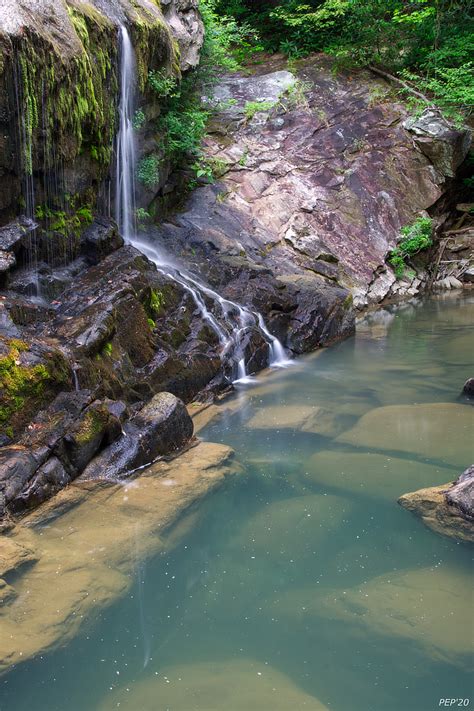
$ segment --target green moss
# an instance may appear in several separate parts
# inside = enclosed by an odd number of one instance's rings
[[[109,341],[103,346],[102,351],[102,355],[105,356],[109,356],[109,358],[112,354],[113,350],[112,342]]]
[[[10,340],[8,354],[0,358],[0,389],[2,393],[0,400],[0,428],[8,427],[10,419],[15,413],[24,407],[26,400],[39,397],[43,393],[46,383],[52,380],[52,376],[45,364],[30,366],[22,365],[20,361],[20,354],[30,349],[27,344],[18,340]]]
[[[76,442],[82,445],[86,444],[97,437],[104,429],[107,423],[108,417],[108,412],[102,408],[94,408],[87,411],[84,416],[75,435]]]
[[[117,90],[117,52],[116,29],[108,20],[88,4],[81,5],[80,9],[68,7],[69,16],[82,49],[70,59],[57,55],[51,45],[25,33],[18,47],[18,62],[21,86],[21,112],[23,119],[22,159],[24,172],[30,175],[39,156],[44,156],[45,169],[54,165],[58,157],[72,160],[89,144],[92,157],[102,165],[108,168],[115,129],[115,121]]]
[[[137,17],[132,27],[132,41],[135,49],[138,85],[140,92],[146,93],[150,69],[171,68],[171,75],[175,75],[176,79],[180,79],[179,58],[179,51],[171,36],[170,31],[164,20],[150,15],[145,22],[142,18]]]
[[[92,223],[93,219],[92,210],[90,205],[83,205],[76,207],[77,196],[64,195],[65,210],[59,210],[53,209],[45,204],[40,204],[35,207],[35,216],[42,225],[46,234],[51,237],[56,233],[68,238],[78,238],[83,230]]]

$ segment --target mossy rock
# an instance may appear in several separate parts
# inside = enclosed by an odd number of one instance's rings
[[[58,351],[47,350],[36,344],[34,346],[20,339],[6,339],[0,336],[0,432],[12,438],[31,417],[37,411],[48,403],[61,387],[67,386],[70,381],[70,373],[66,358]]]

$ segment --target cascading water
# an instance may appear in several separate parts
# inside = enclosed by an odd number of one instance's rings
[[[134,50],[126,27],[120,26],[120,92],[119,115],[119,127],[116,150],[116,198],[115,202],[116,220],[125,242],[131,242],[135,235],[135,189],[136,149],[133,125],[135,85],[136,78]]]
[[[33,174],[33,147],[32,143],[33,121],[33,108],[28,102],[24,88],[29,83],[25,67],[18,58],[13,65],[15,108],[17,115],[18,137],[18,150],[20,158],[22,190],[22,195],[24,202],[24,213],[29,224],[27,243],[28,266],[33,274],[35,283],[34,285],[35,295],[39,295],[38,264],[37,252],[35,235],[36,231],[35,218],[35,200]]]
[[[249,382],[244,353],[244,336],[252,329],[257,329],[269,346],[269,365],[273,367],[285,367],[290,363],[280,342],[268,329],[261,314],[252,311],[230,300],[226,299],[213,290],[203,284],[195,277],[165,261],[153,245],[137,237],[135,219],[135,193],[136,149],[133,125],[136,74],[134,50],[126,27],[121,25],[119,38],[120,42],[120,79],[119,128],[116,145],[116,187],[115,208],[116,220],[124,240],[139,250],[152,261],[160,272],[177,283],[191,295],[202,317],[216,334],[221,346],[221,358],[226,357],[233,361],[237,374],[236,382]],[[206,305],[206,298],[222,311],[223,325]]]

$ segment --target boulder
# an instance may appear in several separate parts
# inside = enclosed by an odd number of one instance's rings
[[[20,251],[26,247],[28,235],[38,226],[33,221],[25,217],[20,217],[19,219],[0,228],[0,251],[8,252],[17,255]]]
[[[62,489],[71,481],[71,477],[66,470],[61,462],[57,457],[53,456],[38,468],[29,480],[27,486],[20,491],[11,502],[9,508],[12,513],[21,513],[28,509],[34,508],[48,499]]]
[[[95,401],[82,413],[80,417],[68,431],[63,439],[59,450],[63,461],[67,463],[69,469],[76,474],[80,473],[101,448],[112,443],[121,435],[122,427],[120,420],[110,412],[109,408],[102,401]]]
[[[452,481],[440,486],[430,487],[407,493],[399,498],[398,503],[421,518],[424,524],[437,533],[445,535],[463,541],[474,541],[474,526],[472,520],[468,520],[457,507],[448,504],[446,495],[452,485]]]
[[[124,402],[108,400],[95,400],[90,405],[91,393],[87,390],[59,394],[47,409],[39,412],[17,444],[0,448],[0,484],[4,490],[9,512],[19,513],[39,505],[77,477],[100,449],[110,444],[121,435],[123,422],[128,412]]]
[[[97,217],[89,227],[81,234],[81,251],[90,266],[98,263],[107,255],[121,247],[124,243],[123,239],[119,233],[115,222],[105,217]]]
[[[170,393],[159,393],[132,418],[123,428],[123,435],[100,454],[85,468],[80,480],[97,479],[109,479],[113,480],[131,473],[135,470],[154,461],[157,457],[177,452],[190,440],[193,434],[193,423],[183,402]]]
[[[423,154],[427,156],[442,176],[447,177],[454,177],[457,169],[467,156],[472,141],[471,132],[467,129],[457,129],[443,117],[440,111],[430,108],[425,110],[420,117],[407,120],[404,125],[407,130],[414,135],[414,142]]]
[[[474,465],[471,465],[461,474],[450,489],[446,492],[446,499],[448,503],[456,507],[464,517],[470,520],[474,527]]]
[[[474,397],[474,378],[470,378],[464,383],[463,390],[463,394],[469,397]]]
[[[462,275],[462,280],[467,283],[472,284],[474,281],[474,267],[470,267],[464,271]]]
[[[48,448],[43,448],[34,452],[28,448],[20,445],[12,445],[0,449],[0,484],[3,485],[5,498],[7,505],[16,498],[33,476],[37,469],[46,459],[48,455]]]

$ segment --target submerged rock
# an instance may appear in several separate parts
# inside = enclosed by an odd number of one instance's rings
[[[463,472],[454,483],[448,483],[441,486],[430,487],[405,494],[399,498],[400,505],[418,515],[428,527],[437,532],[461,540],[474,541],[474,464]]]
[[[386,573],[348,589],[333,589],[328,592],[321,591],[318,586],[311,587],[281,595],[275,602],[272,611],[279,616],[285,617],[289,623],[317,624],[318,618],[335,620],[344,624],[348,632],[352,629],[379,636],[388,644],[396,637],[408,639],[426,655],[437,661],[468,668],[472,645],[472,579],[469,574],[444,566]]]
[[[302,478],[305,483],[310,483],[340,490],[342,494],[356,494],[394,501],[409,487],[416,486],[424,486],[437,480],[443,483],[449,475],[450,470],[429,464],[424,464],[406,459],[373,453],[361,453],[334,451],[322,451],[312,456],[309,462],[308,470]]]
[[[335,530],[343,526],[351,512],[352,503],[343,497],[316,494],[294,497],[264,505],[244,526],[234,540],[234,545],[255,555],[257,560],[269,560],[281,566],[290,566],[294,563],[300,565],[305,557],[313,558],[314,553]]]
[[[313,406],[282,405],[265,407],[258,410],[246,424],[248,429],[276,430],[287,429],[317,434],[329,437],[336,437],[344,427],[338,423],[337,416],[322,407]]]
[[[93,482],[73,483],[18,524],[11,536],[0,536],[0,562],[3,551],[12,551],[7,560],[7,570],[14,573],[11,584],[17,597],[0,606],[0,674],[8,670],[11,665],[27,661],[37,654],[61,646],[76,635],[85,620],[89,625],[101,609],[126,592],[132,585],[137,564],[148,557],[172,549],[195,522],[200,510],[192,506],[223,483],[227,477],[241,472],[230,448],[219,444],[201,443],[173,462],[158,462],[125,486]],[[4,569],[0,566],[0,578]]]
[[[193,436],[193,423],[183,402],[170,393],[159,393],[128,422],[124,425],[122,437],[108,447],[87,466],[80,479],[107,479],[114,480],[131,473],[135,470],[154,461],[157,457],[178,452]]]
[[[397,405],[375,408],[360,418],[355,426],[338,437],[337,441],[358,447],[395,452],[404,452],[433,461],[442,462],[450,466],[465,466],[472,458],[472,434],[474,427],[474,410],[466,405],[446,403],[432,403],[415,405]]]
[[[24,565],[30,565],[34,563],[38,560],[38,555],[31,549],[9,537],[4,535],[0,535],[0,579],[12,573],[18,574]]]
[[[320,700],[304,691],[287,676],[272,667],[266,662],[241,657],[222,661],[209,661],[184,664],[163,668],[160,672],[134,684],[127,684],[127,688],[119,688],[99,706],[99,711],[111,711],[118,706],[125,711],[157,711],[156,699],[159,699],[163,709],[203,711],[241,711],[245,709],[259,711],[329,711]]]

